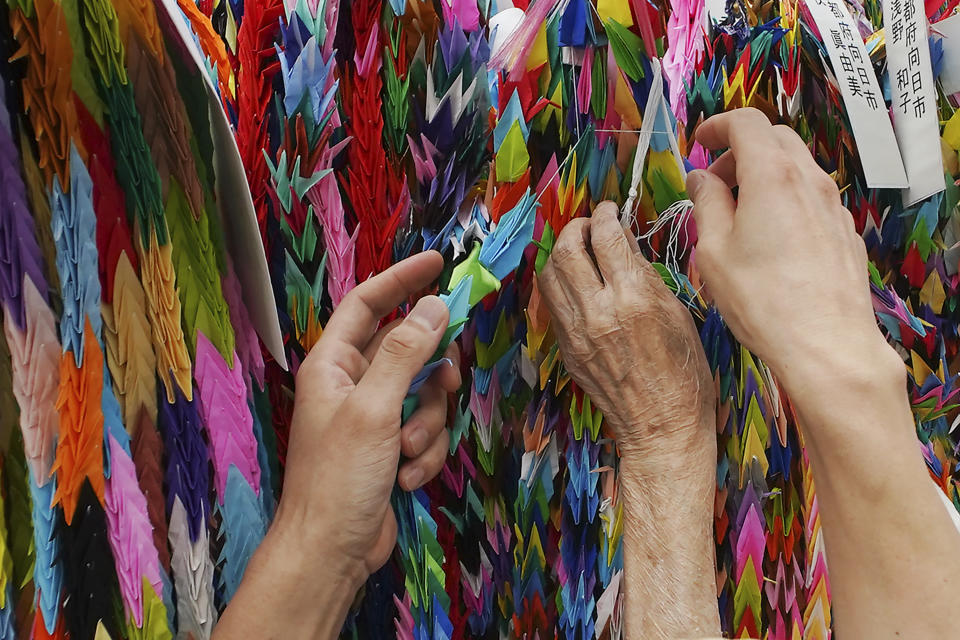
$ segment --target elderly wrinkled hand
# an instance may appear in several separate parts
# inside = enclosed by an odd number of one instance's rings
[[[658,452],[675,459],[678,452],[691,449],[699,451],[714,441],[715,391],[694,322],[682,303],[670,292],[654,268],[641,256],[632,237],[628,238],[619,223],[615,204],[607,202],[598,205],[592,218],[574,219],[564,228],[537,282],[549,309],[565,367],[615,429],[622,452],[638,451],[640,459]]]

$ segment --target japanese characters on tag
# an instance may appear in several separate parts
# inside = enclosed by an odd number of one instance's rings
[[[894,126],[909,184],[903,192],[904,207],[944,190],[943,165],[940,147],[935,88],[928,41],[928,25],[922,0],[888,0],[883,4],[886,47]]]
[[[861,37],[849,13],[841,0],[806,0],[806,4],[817,25],[832,62],[857,145],[867,184],[872,188],[906,188],[908,183],[896,137],[872,66]]]

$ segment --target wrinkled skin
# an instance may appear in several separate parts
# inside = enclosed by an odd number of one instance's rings
[[[574,219],[564,228],[538,281],[550,313],[565,367],[615,429],[621,450],[638,453],[641,460],[657,454],[669,458],[681,451],[700,450],[714,440],[712,426],[700,418],[713,415],[715,404],[714,387],[695,325],[686,307],[673,295],[619,224],[616,205],[607,201],[598,205],[592,218]]]
[[[614,203],[600,203],[591,218],[574,220],[564,228],[538,280],[566,369],[602,412],[615,433],[621,455],[619,500],[624,512],[624,637],[659,640],[715,634],[719,630],[713,540],[714,473],[716,458],[716,403],[714,385],[692,317],[638,250],[636,241],[621,228]]]

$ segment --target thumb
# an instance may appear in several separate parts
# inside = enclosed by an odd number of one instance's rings
[[[689,196],[694,204],[693,215],[697,224],[698,243],[706,237],[712,243],[727,235],[732,229],[736,207],[731,190],[723,180],[711,172],[702,170],[694,170],[687,176],[686,187]]]
[[[449,322],[449,312],[445,304],[436,296],[426,296],[419,300],[411,312],[392,330],[384,337],[371,362],[352,395],[367,404],[364,411],[379,406],[399,417],[401,406],[413,379],[436,350]]]

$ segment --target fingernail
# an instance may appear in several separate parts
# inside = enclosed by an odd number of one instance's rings
[[[703,170],[694,170],[687,175],[686,182],[686,189],[688,196],[691,200],[695,200],[698,189],[702,184],[705,177]]]
[[[449,313],[446,306],[440,298],[433,296],[425,296],[419,300],[413,309],[407,317],[410,320],[419,324],[425,328],[434,331],[445,327],[448,321]]]
[[[447,358],[445,360],[449,366],[453,369],[456,374],[457,378],[457,389],[461,386],[462,382],[462,378],[461,373],[459,367],[451,359]]]
[[[414,426],[409,432],[408,439],[411,448],[417,455],[423,450],[426,443],[427,437],[425,430],[421,427]]]
[[[424,475],[423,470],[418,467],[413,467],[411,470],[405,473],[405,485],[409,491],[415,490],[421,485]]]

